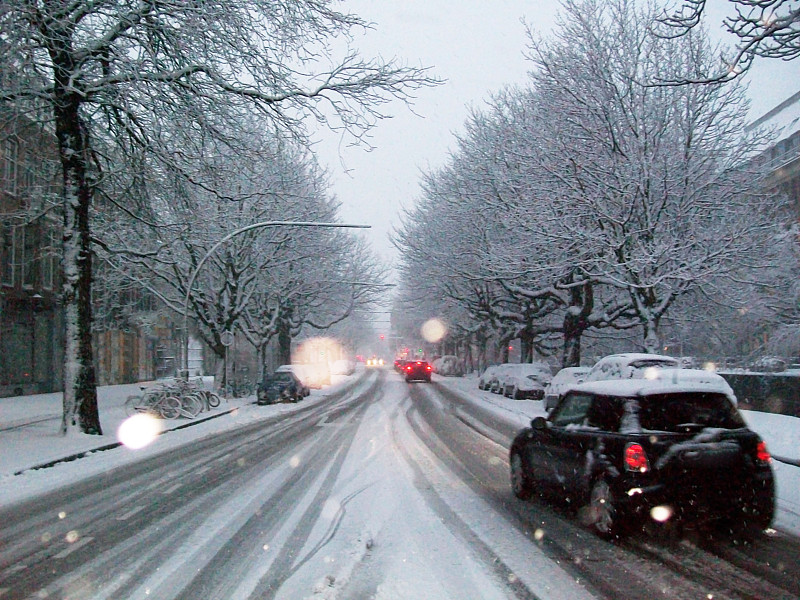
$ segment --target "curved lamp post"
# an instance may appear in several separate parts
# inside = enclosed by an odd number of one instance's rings
[[[189,355],[188,312],[188,305],[193,284],[201,268],[209,257],[223,244],[235,236],[255,229],[280,226],[295,227],[354,228],[366,229],[372,227],[367,225],[315,222],[293,221],[265,221],[251,224],[237,229],[226,235],[214,244],[197,264],[188,282],[183,308],[183,329],[185,333],[184,355],[182,363],[182,377],[188,379],[189,371],[188,361]]]

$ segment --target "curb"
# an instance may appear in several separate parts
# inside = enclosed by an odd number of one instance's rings
[[[20,475],[26,472],[49,468],[62,463],[71,462],[87,456],[94,453],[110,450],[122,446],[122,442],[117,442],[97,447],[53,460],[16,471],[11,475],[15,476]],[[162,431],[157,435],[162,435],[196,425],[231,413],[238,409],[237,407],[199,419],[195,419],[189,422]]]

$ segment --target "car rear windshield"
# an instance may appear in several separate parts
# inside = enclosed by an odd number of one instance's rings
[[[285,372],[277,372],[269,378],[271,381],[282,382],[291,382],[293,379],[291,373]]]
[[[683,393],[647,396],[638,399],[638,413],[640,427],[645,430],[668,431],[672,432],[681,431],[688,425],[729,429],[741,428],[746,426],[742,416],[726,396],[716,393]]]

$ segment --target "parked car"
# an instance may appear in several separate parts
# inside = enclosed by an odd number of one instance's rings
[[[497,366],[493,373],[493,375],[489,382],[489,391],[498,394],[502,393],[502,382],[507,372],[508,372],[520,363],[504,363]]]
[[[516,496],[525,500],[537,495],[555,498],[575,506],[582,521],[602,537],[615,537],[641,529],[647,524],[701,524],[752,535],[770,526],[775,510],[774,479],[767,447],[758,434],[749,429],[737,408],[734,395],[714,377],[702,381],[699,372],[681,378],[686,372],[676,369],[665,378],[597,381],[579,384],[567,391],[547,418],[538,417],[513,440],[509,455],[512,487]]]
[[[510,368],[501,371],[500,389],[504,396],[515,399],[528,399],[539,400],[544,397],[545,388],[553,378],[551,368],[547,363],[539,362],[517,364]]]
[[[431,380],[432,368],[428,361],[420,360],[408,361],[405,366],[405,379],[407,382],[414,381],[424,381],[430,384]]]
[[[330,385],[331,381],[331,374],[327,363],[308,363],[304,364],[294,364],[290,367],[300,379],[306,387],[313,389],[320,389],[326,385]]]
[[[486,367],[479,377],[478,384],[478,388],[482,390],[489,390],[491,382],[499,365],[493,365]]]
[[[304,365],[294,364],[282,365],[275,370],[276,373],[286,372],[290,372],[294,374],[300,383],[300,389],[303,396],[306,397],[310,394],[310,387],[306,382],[307,376]]]
[[[459,377],[464,375],[464,368],[463,361],[454,355],[445,355],[433,361],[432,365],[433,371],[438,374],[445,376],[457,376]]]
[[[262,405],[288,401],[297,402],[304,397],[302,389],[303,385],[299,378],[291,371],[281,371],[265,376],[262,380],[257,389],[257,404]]]
[[[591,369],[584,379],[585,382],[613,379],[630,379],[636,371],[652,373],[654,369],[663,368],[677,368],[681,366],[679,360],[670,356],[641,353],[623,353],[606,356],[600,359]]]
[[[765,356],[759,358],[750,365],[750,370],[758,372],[770,372],[775,373],[787,371],[787,366],[786,361],[778,357],[772,356]]]
[[[582,382],[584,378],[590,370],[590,367],[567,367],[558,371],[550,383],[545,389],[544,399],[546,411],[551,410],[556,404],[560,396],[570,386]]]

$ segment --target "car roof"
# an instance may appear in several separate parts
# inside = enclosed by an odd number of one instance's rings
[[[559,370],[556,374],[563,373],[567,374],[578,373],[588,373],[591,369],[591,367],[583,366],[578,366],[576,367],[566,367]]]
[[[597,364],[608,359],[620,359],[630,363],[638,360],[661,360],[679,363],[678,359],[671,356],[645,353],[617,353],[619,354],[614,354],[603,357],[597,361]]]
[[[726,396],[736,405],[736,398],[732,389],[725,379],[713,372],[693,369],[677,369],[663,369],[654,371],[652,378],[617,379],[587,382],[570,386],[570,391],[583,391],[601,395],[607,395],[628,397],[656,395],[668,393],[720,393]]]

